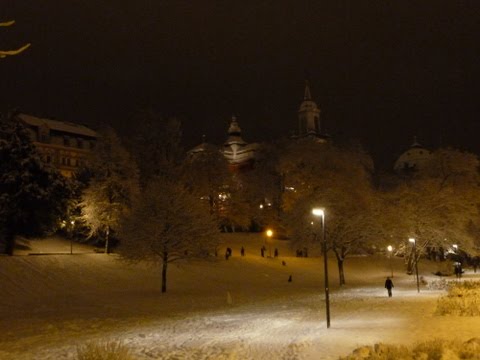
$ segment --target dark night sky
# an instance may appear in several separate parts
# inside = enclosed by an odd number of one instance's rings
[[[231,114],[236,113],[246,141],[260,141],[288,135],[297,128],[297,110],[302,98],[306,71],[310,80],[313,98],[321,108],[323,121],[334,139],[358,138],[373,155],[380,167],[390,166],[394,156],[411,144],[414,134],[426,146],[450,145],[480,153],[480,142],[476,142],[480,129],[479,83],[480,79],[480,2],[455,0],[414,1],[364,0],[297,1],[275,0],[240,1],[84,0],[1,0],[0,20],[17,20],[16,26],[0,29],[0,48],[15,48],[29,41],[33,46],[22,55],[0,60],[0,110],[16,107],[27,113],[94,125],[104,121],[125,130],[134,111],[150,106],[166,116],[176,115],[183,120],[186,148],[196,145],[205,133],[210,142],[223,143]]]

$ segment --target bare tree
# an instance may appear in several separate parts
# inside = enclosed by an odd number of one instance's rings
[[[18,49],[14,50],[0,50],[0,58],[5,58],[6,56],[10,56],[17,55],[21,53],[25,50],[31,46],[31,45],[29,42]],[[4,22],[0,22],[0,27],[5,27],[13,25],[15,22],[13,19],[12,21]]]
[[[378,207],[371,182],[372,162],[369,156],[360,148],[348,149],[336,147],[328,144],[320,144],[308,140],[300,142],[293,143],[288,147],[285,155],[281,160],[281,170],[285,175],[285,184],[289,190],[285,192],[285,206],[287,225],[292,231],[292,244],[298,248],[307,247],[319,247],[319,236],[320,228],[311,215],[312,208],[322,206],[325,210],[328,247],[333,250],[336,256],[339,273],[340,285],[345,284],[344,264],[347,255],[355,251],[365,250],[376,244],[378,231],[375,220],[375,214]]]
[[[193,195],[183,186],[176,182],[162,178],[157,178],[146,187],[128,217],[124,218],[120,234],[121,241],[119,251],[123,259],[135,262],[146,260],[161,265],[161,288],[163,294],[167,289],[167,268],[169,263],[182,259],[205,258],[213,254],[218,243],[219,230],[214,218],[199,198]]]
[[[384,223],[384,227],[393,237],[404,241],[409,237],[415,238],[417,242],[417,248],[422,249],[428,246],[447,247],[457,244],[465,251],[470,252],[478,250],[478,244],[472,230],[479,225],[480,187],[479,162],[476,155],[451,149],[439,149],[432,153],[431,161],[420,170],[398,180],[394,186],[383,191],[382,195],[386,204],[380,220]]]
[[[221,204],[232,186],[232,177],[228,170],[228,163],[220,150],[215,146],[204,142],[201,146],[201,150],[187,157],[183,163],[181,169],[181,176],[182,180],[190,191],[198,197],[208,203],[210,212],[220,219]]]
[[[90,230],[90,236],[101,234],[105,236],[105,253],[109,254],[110,248],[109,241],[111,230],[117,228],[123,215],[129,211],[135,197],[139,193],[138,171],[132,158],[122,145],[120,140],[112,128],[107,128],[102,131],[102,136],[95,149],[89,167],[93,176],[84,192],[80,205],[82,212],[80,219],[84,221]]]
[[[176,118],[164,118],[152,109],[146,109],[135,114],[134,119],[134,128],[132,131],[134,135],[131,141],[131,150],[139,169],[141,182],[142,186],[146,184],[153,178],[157,176],[170,176],[175,175],[183,158],[184,153],[180,143],[182,135],[181,122]]]

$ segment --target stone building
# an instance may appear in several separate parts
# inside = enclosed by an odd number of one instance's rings
[[[16,116],[27,128],[33,143],[37,149],[44,162],[51,164],[57,168],[64,177],[72,177],[75,172],[88,161],[88,157],[95,146],[98,136],[96,132],[85,126],[69,122],[41,118],[21,113]]]

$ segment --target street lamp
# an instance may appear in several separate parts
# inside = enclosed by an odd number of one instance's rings
[[[419,280],[418,269],[417,250],[416,249],[416,239],[412,238],[409,238],[409,242],[413,243],[414,255],[415,267],[417,286],[417,292],[420,292]]]
[[[273,231],[271,229],[267,229],[266,234],[269,240],[268,243],[269,241],[269,257],[271,257],[271,239],[273,235]]]
[[[76,221],[72,220],[70,222],[71,226],[70,231],[70,253],[72,256],[73,252],[73,229],[75,222]]]
[[[393,248],[390,244],[389,246],[388,244],[387,249],[389,253],[390,264],[391,272],[391,276],[393,279],[393,272],[392,255]]]
[[[330,316],[329,293],[328,269],[327,252],[326,234],[325,221],[325,214],[324,209],[318,208],[312,209],[312,214],[317,217],[322,217],[322,243],[323,247],[324,265],[324,282],[325,290],[326,312],[327,328],[331,327],[330,326]]]

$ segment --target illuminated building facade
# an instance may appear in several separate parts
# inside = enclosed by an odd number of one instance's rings
[[[45,163],[51,164],[57,168],[64,177],[72,177],[76,171],[87,163],[89,155],[94,148],[98,137],[96,132],[85,126],[69,122],[40,118],[25,114],[18,114],[17,117],[26,127],[33,143]]]

